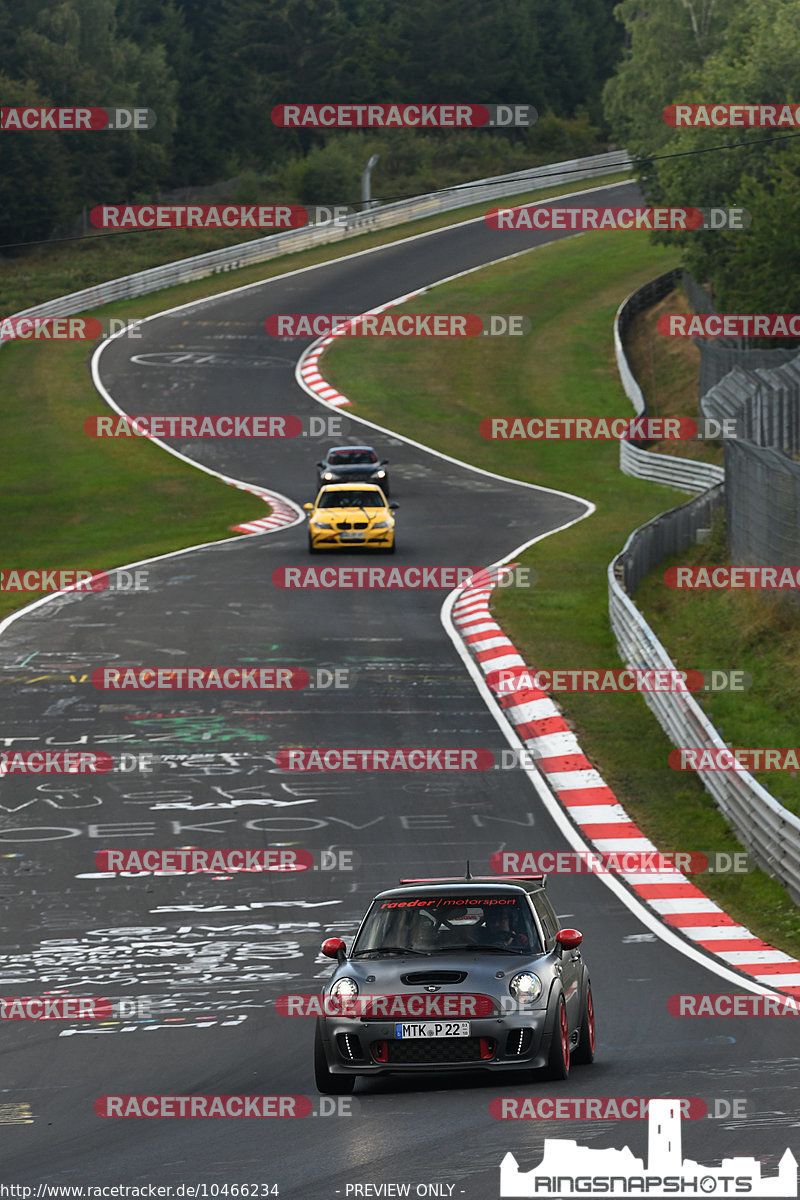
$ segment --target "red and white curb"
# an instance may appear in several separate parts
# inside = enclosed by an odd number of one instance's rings
[[[657,852],[657,847],[644,836],[584,754],[556,703],[546,693],[531,687],[508,693],[488,685],[527,749],[536,755],[536,763],[549,787],[588,842],[599,852]],[[681,873],[619,873],[632,890],[665,924],[729,966],[765,986],[800,996],[800,962],[758,938],[747,928],[738,924]],[[533,673],[491,615],[488,603],[499,576],[510,567],[504,566],[482,574],[480,585],[465,584],[452,609],[453,623],[484,675],[506,668],[522,669],[532,678]]]
[[[505,694],[488,685],[527,749],[537,755],[536,763],[551,792],[587,841],[599,852],[658,852],[658,848],[641,832],[585,755],[557,704],[544,692],[531,688]],[[678,871],[666,873],[618,873],[621,878],[662,923],[729,968],[765,987],[800,996],[800,961],[769,945],[734,920]],[[465,585],[452,607],[453,624],[484,676],[501,669],[522,668],[534,675],[490,613],[489,601],[498,577],[513,564],[481,571],[481,584]],[[351,402],[328,384],[318,369],[321,354],[352,322],[347,323],[317,344],[301,359],[298,373],[305,387],[323,402],[337,408]],[[425,288],[369,311],[376,314],[426,292]]]
[[[236,481],[228,480],[230,485],[258,496],[271,506],[272,511],[269,516],[230,527],[233,531],[251,534],[257,534],[291,525],[297,522],[297,510],[288,504],[286,497],[255,485],[251,485]]]
[[[310,351],[303,357],[299,366],[299,375],[306,387],[325,403],[333,407],[338,408],[348,405],[352,402],[328,383],[319,371],[319,359],[326,349],[337,337],[344,336],[349,328],[365,316],[380,313],[391,307],[395,307],[423,294],[426,289],[422,289],[403,296],[370,310],[366,313],[357,315],[337,326],[331,334],[312,346]]]

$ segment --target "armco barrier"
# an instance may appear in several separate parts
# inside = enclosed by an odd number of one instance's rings
[[[112,301],[137,297],[165,288],[265,261],[286,254],[333,242],[477,203],[483,203],[558,184],[593,178],[627,169],[632,164],[625,150],[611,152],[552,164],[477,181],[442,191],[387,204],[348,217],[345,225],[325,224],[287,231],[146,270],[69,294],[19,312],[13,316],[67,316],[82,313]]]
[[[634,530],[622,550],[608,566],[609,610],[610,622],[622,660],[628,667],[675,670],[669,655],[631,598],[643,576],[665,556],[682,551],[695,541],[697,528],[710,526],[713,509],[722,505],[724,473],[722,468],[663,455],[655,455],[621,441],[620,466],[628,474],[696,492],[706,488],[705,493]],[[787,810],[747,772],[703,771],[698,776],[744,845],[766,872],[781,881],[796,904],[800,904],[800,818]],[[675,747],[725,748],[724,740],[688,691],[641,693]],[[614,332],[617,361],[623,386],[638,415],[645,412],[645,402],[625,356],[620,329],[627,325],[629,301],[633,312],[642,308],[645,294],[654,299],[669,292],[676,274],[671,272],[632,294],[618,309]]]
[[[743,844],[768,874],[776,877],[786,888],[795,903],[800,904],[800,818],[788,811],[747,772],[723,771],[702,771],[699,778],[737,834]],[[629,667],[675,669],[669,655],[633,602],[620,585],[617,574],[626,553],[641,530],[635,530],[622,552],[608,567],[610,624],[623,662]],[[725,742],[689,692],[641,693],[674,746],[724,749]]]
[[[724,480],[724,469],[717,465],[650,452],[631,442],[620,440],[620,468],[625,474],[695,494]],[[647,406],[642,392],[631,370],[624,350],[623,339],[633,317],[639,312],[651,306],[670,292],[684,273],[678,267],[650,281],[629,295],[619,306],[614,320],[614,344],[616,361],[623,388],[638,416],[645,416]]]

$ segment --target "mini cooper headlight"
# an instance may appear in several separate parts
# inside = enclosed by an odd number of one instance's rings
[[[378,529],[389,528],[391,523],[389,520],[383,520],[374,523],[372,527],[374,529]]]
[[[514,999],[522,1005],[531,1005],[538,999],[542,992],[542,983],[538,976],[530,972],[520,972],[509,981],[509,990]]]
[[[381,479],[385,478],[386,474],[385,470],[380,470],[375,472],[374,477]]]
[[[359,991],[358,984],[354,979],[345,976],[338,979],[331,987],[330,992],[331,996],[341,996],[347,998],[357,996]]]
[[[328,471],[324,473],[323,478],[328,481],[335,479],[334,473]]]

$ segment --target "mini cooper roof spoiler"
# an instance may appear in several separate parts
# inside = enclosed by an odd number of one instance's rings
[[[404,879],[399,880],[400,886],[413,885],[461,883],[467,882],[500,884],[522,882],[539,883],[545,887],[547,878],[547,874],[513,875],[481,876],[451,877]]]

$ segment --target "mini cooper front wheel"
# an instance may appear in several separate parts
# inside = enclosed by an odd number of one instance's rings
[[[323,1094],[338,1095],[351,1094],[355,1086],[355,1076],[349,1075],[337,1075],[330,1072],[327,1062],[321,1032],[318,1024],[315,1032],[314,1057],[314,1067],[315,1081],[318,1091]]]
[[[569,1075],[570,1063],[569,1030],[565,1001],[562,994],[559,998],[552,1036],[547,1069],[548,1079],[567,1079]]]

